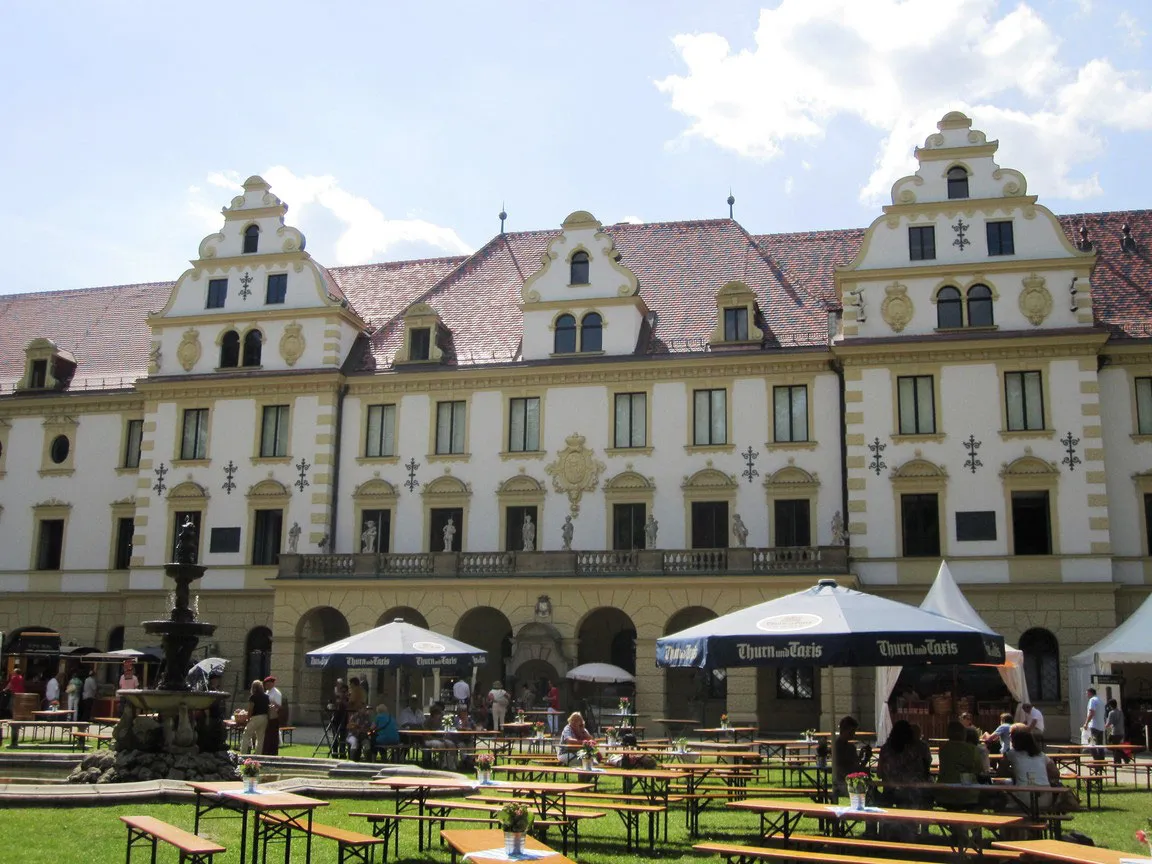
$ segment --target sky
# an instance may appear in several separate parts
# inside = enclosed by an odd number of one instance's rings
[[[604,223],[722,218],[731,189],[738,221],[754,233],[865,226],[878,216],[893,182],[917,167],[912,153],[948,110],[962,110],[1000,146],[998,163],[1024,171],[1032,194],[1058,213],[1152,207],[1152,176],[1145,158],[1152,140],[1152,5],[1108,0],[772,0],[632,0],[628,2],[311,2],[175,3],[0,0],[0,171],[0,230],[9,252],[0,270],[0,295],[177,279],[247,175],[261,173],[290,208],[287,221],[305,231],[311,255],[326,266],[470,253],[496,234],[503,205],[509,230],[555,229],[575,209],[589,210]]]

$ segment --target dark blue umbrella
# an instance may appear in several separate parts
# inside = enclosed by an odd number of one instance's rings
[[[831,667],[993,663],[1004,662],[1004,640],[1000,635],[905,604],[839,586],[828,578],[812,588],[728,614],[657,640],[657,665],[663,667],[686,667],[715,668],[784,665]]]
[[[398,619],[388,624],[337,641],[307,653],[306,662],[309,667],[395,668],[400,666],[423,668],[459,669],[486,664],[487,656],[484,650]]]

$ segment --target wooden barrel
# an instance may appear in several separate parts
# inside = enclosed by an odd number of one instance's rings
[[[29,721],[33,720],[32,712],[40,709],[42,698],[38,693],[20,693],[18,694],[13,694],[12,711],[14,721]]]

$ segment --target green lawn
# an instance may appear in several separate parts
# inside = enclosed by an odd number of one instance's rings
[[[123,860],[126,832],[117,815],[149,814],[191,831],[193,815],[192,803],[63,809],[55,808],[8,808],[0,813],[0,849],[20,850],[16,857],[3,859],[21,864],[59,864],[63,862],[110,862]],[[1152,791],[1105,792],[1103,809],[1078,813],[1069,826],[1090,836],[1100,845],[1144,855],[1134,838],[1134,829],[1146,824],[1152,809]],[[611,862],[640,862],[650,860],[647,851],[626,854],[623,844],[623,829],[617,817],[609,813],[603,819],[585,822],[581,832],[580,864],[607,864]],[[720,839],[753,843],[757,820],[753,814],[712,809],[702,815],[703,839]],[[316,820],[369,833],[363,820],[348,817],[350,811],[391,811],[390,800],[359,801],[338,798],[320,812]],[[669,815],[669,841],[658,841],[657,854],[661,861],[678,862],[713,860],[694,852],[684,829],[683,810],[678,807]],[[239,818],[215,818],[216,814],[201,823],[201,833],[224,844],[230,851],[217,859],[223,864],[238,860]],[[449,861],[448,851],[434,848],[431,854],[417,852],[413,825],[403,825],[399,862]],[[336,864],[335,843],[317,838],[312,852],[315,864]],[[159,862],[176,862],[176,851],[168,847],[160,853]],[[281,848],[270,850],[269,861],[283,861]],[[134,861],[148,861],[146,852],[135,852]],[[548,838],[558,846],[559,838],[553,834]],[[803,828],[815,832],[815,824]]]

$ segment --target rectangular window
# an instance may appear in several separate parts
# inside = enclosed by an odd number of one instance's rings
[[[181,460],[203,459],[207,458],[207,445],[209,409],[188,409],[184,411],[180,455]]]
[[[430,328],[413,328],[410,332],[410,352],[409,359],[415,361],[430,359],[430,353],[431,333]]]
[[[748,312],[746,307],[724,308],[724,340],[729,342],[736,341],[748,341]]]
[[[1052,553],[1049,507],[1049,493],[1045,491],[1012,492],[1011,500],[1012,508],[1012,526],[1015,555],[1048,555]]]
[[[807,385],[773,387],[774,409],[774,440],[781,443],[792,442],[803,442],[809,440],[808,423]]]
[[[779,499],[774,501],[775,535],[773,545],[777,547],[807,547],[811,545],[810,502],[806,499]]]
[[[276,405],[263,407],[260,456],[266,458],[287,456],[289,432],[289,405]]]
[[[143,420],[129,420],[126,427],[126,437],[123,461],[123,468],[139,468],[143,425]]]
[[[539,398],[530,397],[510,399],[509,436],[508,450],[512,452],[534,452],[539,450]]]
[[[527,551],[524,542],[525,516],[530,518],[534,528],[538,530],[538,523],[537,506],[511,506],[506,509],[505,520],[505,551]],[[533,535],[533,550],[537,548],[538,536]]]
[[[692,531],[692,548],[727,548],[729,544],[728,502],[691,502]]]
[[[988,250],[988,255],[1014,255],[1013,223],[1009,221],[994,221],[986,223]]]
[[[777,667],[777,686],[776,691],[777,699],[786,700],[810,700],[814,698],[814,688],[815,675],[813,667],[807,666],[798,667],[786,666]]]
[[[191,546],[193,553],[193,563],[198,563],[199,541],[202,519],[202,513],[198,511],[176,511],[174,515],[174,523],[172,537],[171,561],[175,561],[177,557],[177,550],[181,530],[184,524],[191,520],[193,527]]]
[[[133,547],[134,517],[121,517],[117,521],[114,561],[114,570],[126,570],[130,568]]]
[[[646,435],[646,393],[620,393],[615,395],[614,447],[619,448],[638,448],[647,446]]]
[[[903,557],[938,557],[940,553],[940,542],[938,496],[932,492],[927,494],[906,494],[901,496],[901,513],[903,537]]]
[[[255,511],[254,533],[252,555],[252,565],[270,566],[278,564],[283,524],[283,510],[259,510]]]
[[[646,537],[644,529],[646,518],[646,505],[642,503],[630,503],[626,504],[614,504],[613,509],[613,550],[633,550],[646,548]]]
[[[286,298],[287,280],[287,274],[269,274],[267,278],[266,295],[266,304],[283,304]]]
[[[1146,555],[1152,556],[1152,494],[1144,494],[1143,500],[1145,520],[1146,544]]]
[[[364,510],[361,515],[360,552],[365,553],[386,553],[390,551],[390,533],[391,511],[387,509]]]
[[[726,417],[726,390],[722,389],[694,390],[694,429],[693,444],[698,445],[723,445],[727,443]]]
[[[39,521],[39,534],[37,552],[37,570],[60,570],[62,561],[62,548],[64,532],[64,519],[44,519]]]
[[[1008,431],[1040,430],[1044,429],[1044,416],[1041,372],[1037,371],[1005,373],[1005,391]]]
[[[909,250],[910,260],[932,260],[936,259],[935,232],[934,226],[920,226],[918,227],[909,227]]]
[[[466,401],[437,402],[436,454],[464,454],[465,440]]]
[[[209,280],[206,307],[210,309],[224,308],[226,298],[228,281],[226,278]]]
[[[1152,435],[1152,378],[1147,377],[1135,378],[1135,386],[1137,417],[1137,432],[1141,435]]]
[[[47,360],[32,360],[31,374],[29,384],[30,388],[37,389],[42,389],[46,386],[47,366]]]
[[[370,458],[385,457],[391,457],[396,454],[395,445],[395,428],[396,408],[395,404],[368,405],[365,456]]]
[[[460,552],[462,548],[463,532],[463,508],[435,508],[430,511],[430,538],[429,549],[433,552]],[[447,528],[451,521],[451,530]]]
[[[934,412],[934,397],[933,376],[898,376],[898,390],[899,435],[935,434],[936,430]]]

